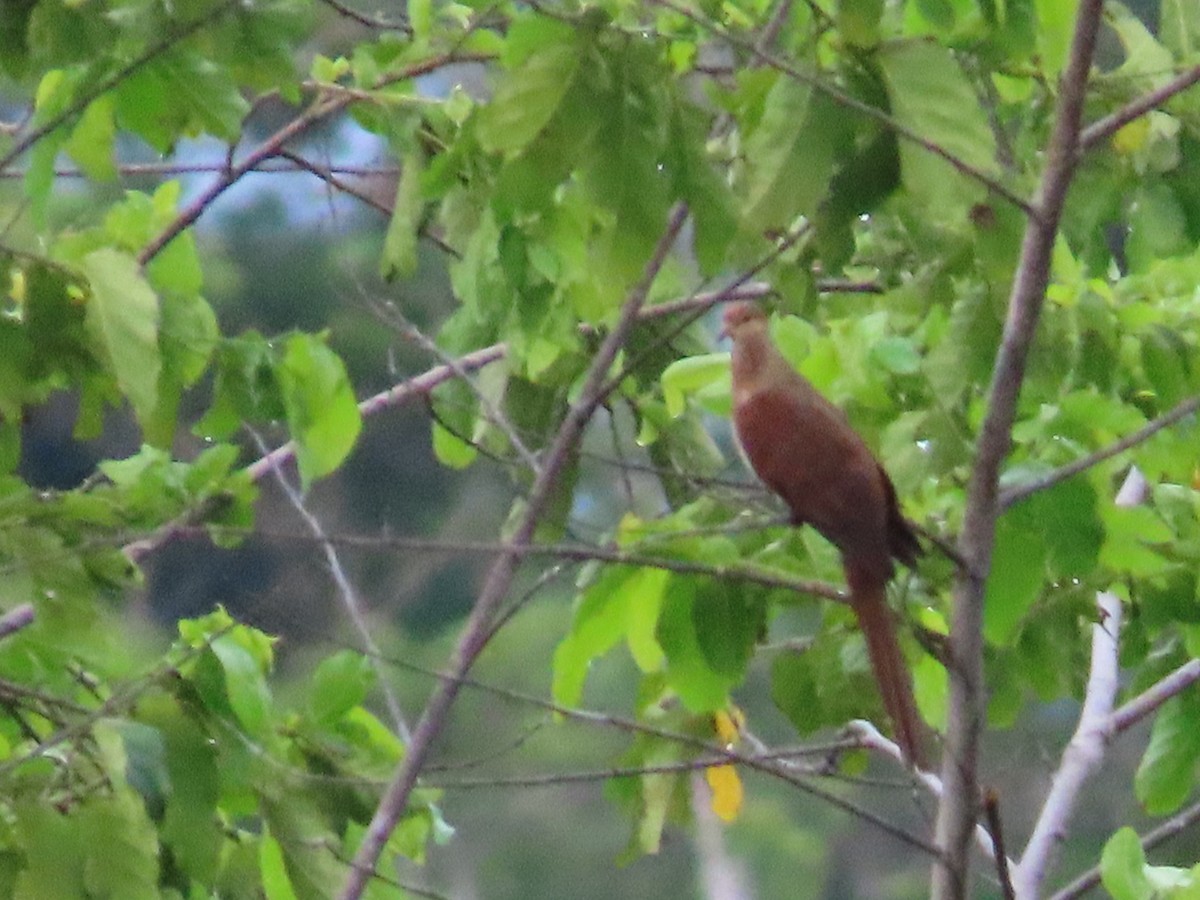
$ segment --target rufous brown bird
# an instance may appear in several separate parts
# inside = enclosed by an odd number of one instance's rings
[[[886,586],[894,573],[894,558],[911,567],[922,551],[915,533],[900,512],[895,490],[889,476],[844,415],[787,362],[772,342],[765,313],[752,303],[738,302],[725,308],[722,332],[732,339],[732,394],[735,431],[749,462],[758,477],[788,505],[794,525],[810,524],[840,550],[852,606],[865,639],[872,669],[899,745],[911,765],[925,769],[924,727],[916,708],[910,673],[904,660],[886,598]]]

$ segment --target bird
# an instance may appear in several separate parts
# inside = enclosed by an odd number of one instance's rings
[[[826,398],[784,358],[771,339],[766,313],[753,302],[740,301],[725,307],[721,333],[732,340],[731,376],[734,432],[751,467],[761,481],[787,504],[793,526],[810,525],[840,550],[852,608],[865,641],[873,674],[905,760],[918,769],[927,769],[925,726],[917,711],[911,676],[901,650],[885,590],[895,571],[894,560],[913,568],[923,550],[913,529],[901,513],[894,485],[886,471],[840,409]]]

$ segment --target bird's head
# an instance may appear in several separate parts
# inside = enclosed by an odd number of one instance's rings
[[[744,300],[727,305],[724,311],[722,321],[721,336],[736,339],[739,333],[748,326],[754,324],[765,326],[766,320],[766,314],[758,305]]]

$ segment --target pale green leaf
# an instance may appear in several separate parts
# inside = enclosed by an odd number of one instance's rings
[[[1196,764],[1200,757],[1200,701],[1193,690],[1171,699],[1161,707],[1154,721],[1149,742],[1135,775],[1134,786],[1138,800],[1150,815],[1163,815],[1176,811],[1189,796],[1195,781]]]
[[[878,56],[886,79],[892,114],[899,122],[956,159],[988,173],[996,172],[994,136],[976,94],[952,55],[947,49],[926,40],[891,43],[880,49]],[[902,181],[916,197],[924,201],[940,218],[957,215],[983,195],[983,187],[956,170],[949,162],[908,140],[900,139]]]
[[[355,444],[362,426],[362,419],[342,360],[318,337],[297,333],[287,339],[276,371],[282,393],[290,431],[297,444],[297,459],[304,486],[335,470],[344,460]]]
[[[1119,829],[1106,843],[1101,858],[1100,867],[1102,884],[1114,900],[1146,900],[1154,893],[1144,873],[1146,861],[1137,833],[1129,826]]]
[[[421,176],[424,169],[424,155],[418,149],[405,154],[394,200],[392,215],[385,238],[380,265],[382,278],[409,277],[417,270],[417,244],[424,206],[424,199],[421,189]]]
[[[215,639],[211,644],[212,651],[220,663],[224,673],[225,688],[230,704],[244,728],[251,734],[262,736],[268,730],[272,715],[271,696],[262,670],[252,654],[229,633]]]
[[[159,312],[158,298],[143,277],[135,258],[106,248],[91,252],[83,259],[82,267],[91,289],[86,308],[85,322],[89,335],[139,417],[146,418],[152,415],[158,400],[158,380],[162,365],[158,342]]]
[[[667,366],[661,376],[663,395],[668,414],[673,417],[681,415],[685,411],[687,399],[707,389],[719,387],[728,393],[729,371],[729,353],[716,353],[678,359]]]
[[[547,45],[528,58],[519,69],[505,73],[491,101],[479,111],[478,136],[484,148],[492,152],[515,153],[528,145],[551,120],[573,83],[581,61],[580,48],[575,42],[573,29],[565,28],[558,42]]]
[[[117,171],[114,159],[114,145],[116,134],[114,115],[115,100],[111,94],[106,94],[89,103],[73,130],[64,148],[90,179],[98,181],[111,181],[116,179]]]

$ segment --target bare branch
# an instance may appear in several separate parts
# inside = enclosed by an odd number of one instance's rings
[[[1024,898],[1037,898],[1048,871],[1053,853],[1064,838],[1080,792],[1084,784],[1098,768],[1113,734],[1111,713],[1119,682],[1118,639],[1123,613],[1120,598],[1109,592],[1101,592],[1096,596],[1100,619],[1092,627],[1092,654],[1091,669],[1077,729],[1063,754],[1062,762],[1052,781],[1051,787],[1020,862],[1013,873],[1013,883],[1018,896]]]
[[[221,172],[215,181],[189,204],[153,239],[138,254],[138,262],[143,266],[156,256],[173,239],[193,224],[215,200],[242,177],[279,153],[287,144],[325,118],[344,109],[359,99],[356,95],[343,92],[333,96],[322,96],[312,103],[308,109],[282,127],[236,164],[231,163]],[[379,85],[415,78],[460,61],[473,57],[452,53],[437,55],[414,64],[399,72],[390,74]]]
[[[525,510],[508,543],[508,549],[496,556],[450,661],[451,678],[440,682],[431,695],[399,765],[369,825],[339,896],[344,900],[356,900],[360,897],[387,841],[406,808],[417,777],[434,739],[441,731],[465,675],[484,646],[492,622],[511,585],[523,547],[530,545],[537,525],[550,500],[558,478],[592,414],[604,399],[602,392],[610,368],[624,342],[685,221],[687,208],[679,204],[672,212],[666,230],[657,245],[639,282],[632,288],[617,321],[601,345],[589,369],[578,399],[573,403],[548,450],[527,498]]]
[[[1079,130],[1089,73],[1104,0],[1080,0],[1070,54],[1061,79],[1052,135],[1047,150],[1047,162],[1026,228],[1008,306],[1008,312],[998,353],[968,490],[959,550],[970,568],[957,574],[952,610],[950,684],[947,734],[942,773],[945,790],[938,812],[936,835],[944,863],[935,869],[932,896],[937,900],[958,900],[968,894],[969,845],[979,811],[978,754],[985,716],[983,688],[983,602],[985,578],[990,567],[998,508],[997,497],[999,469],[1009,450],[1017,400],[1023,379],[1027,355],[1035,333],[1049,279],[1051,256],[1066,196],[1075,171]]]
[[[1200,680],[1200,659],[1190,659],[1146,690],[1114,711],[1111,718],[1110,726],[1114,734],[1123,732],[1155,711],[1164,703]]]
[[[1033,494],[1054,486],[1147,440],[1161,430],[1175,423],[1200,409],[1200,394],[1181,402],[1168,412],[1148,423],[1140,429],[1104,448],[1045,474],[1028,482],[1017,485],[1002,492],[997,502],[1001,512]]]
[[[1178,94],[1200,81],[1200,64],[1186,71],[1170,81],[1084,129],[1080,136],[1079,143],[1080,151],[1087,150],[1125,125],[1152,110],[1159,107]]]
[[[22,603],[0,616],[0,641],[29,626],[34,621],[35,613],[33,605],[29,603]]]

